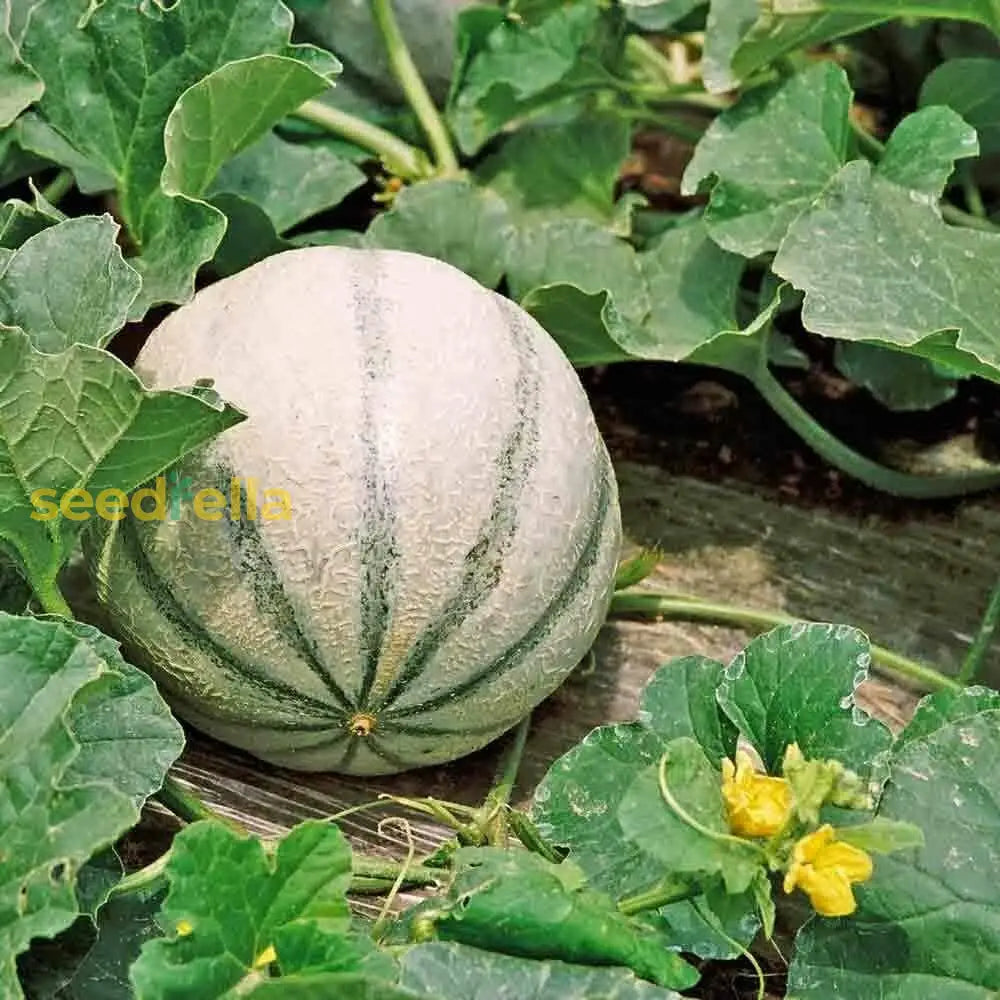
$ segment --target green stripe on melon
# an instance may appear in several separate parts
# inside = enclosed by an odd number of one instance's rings
[[[129,651],[150,669],[181,716],[204,731],[274,763],[298,769],[380,774],[456,759],[500,736],[554,690],[588,650],[606,614],[620,545],[620,519],[614,474],[579,381],[557,346],[524,311],[443,262],[404,252],[315,247],[282,253],[201,291],[155,330],[135,366],[148,385],[165,388],[212,376],[221,395],[250,413],[249,419],[182,464],[195,489],[228,485],[232,477],[289,492],[293,508],[290,520],[199,519],[188,502],[177,520],[105,524],[87,543],[99,592]]]

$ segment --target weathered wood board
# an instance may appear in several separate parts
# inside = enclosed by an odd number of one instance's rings
[[[672,477],[653,467],[621,462],[618,467],[626,534],[632,544],[661,546],[666,556],[652,586],[732,603],[781,610],[806,618],[852,623],[866,630],[874,640],[945,670],[956,670],[994,579],[1000,542],[1000,500],[988,497],[964,503],[951,518],[919,512],[905,524],[792,507],[739,486]],[[469,803],[479,802],[490,784],[499,752],[496,745],[452,765],[381,779],[354,779],[280,771],[194,733],[175,774],[213,805],[263,835],[275,835],[303,818],[328,816],[384,793],[431,796]],[[727,661],[748,638],[737,630],[675,622],[647,623],[617,620],[602,630],[592,662],[582,667],[536,713],[515,798],[524,802],[552,760],[599,723],[633,719],[640,691],[653,670],[672,657],[696,652]],[[356,813],[343,819],[342,827],[360,851],[401,856],[407,842],[398,825],[378,831],[379,820],[402,812],[395,807]],[[914,693],[875,678],[864,686],[861,702],[896,727],[913,711]],[[418,852],[431,851],[447,832],[418,816],[408,816]],[[1000,681],[996,650],[991,655],[992,682]]]

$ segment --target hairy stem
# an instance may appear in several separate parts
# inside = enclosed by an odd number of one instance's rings
[[[53,581],[45,581],[33,585],[33,593],[41,606],[44,613],[68,619],[73,619],[74,615],[57,584]]]
[[[652,887],[630,896],[624,898],[617,903],[617,910],[626,915],[633,915],[646,911],[657,910],[669,904],[700,895],[703,889],[691,880],[679,878],[667,878]]]
[[[215,811],[196,795],[188,790],[169,774],[164,780],[162,787],[155,797],[168,810],[186,823],[190,823],[206,820],[212,820],[223,824],[240,836],[250,836],[248,829],[238,822]]]
[[[460,172],[459,164],[446,126],[425,85],[413,60],[395,16],[391,0],[372,0],[372,11],[384,41],[391,68],[420,124],[427,137],[441,176],[454,176]]]
[[[973,641],[968,650],[957,678],[962,684],[970,684],[976,679],[981,669],[984,659],[992,644],[1000,616],[1000,580],[998,580],[993,589],[989,598],[986,609]]]
[[[407,180],[421,180],[433,175],[433,167],[427,155],[423,150],[411,145],[385,129],[317,100],[308,100],[293,112],[296,117],[334,133],[378,155],[387,169],[392,173]]]
[[[766,631],[779,626],[804,621],[784,613],[703,601],[699,599],[647,591],[621,591],[612,596],[611,614],[636,615],[702,622],[738,628],[753,632]],[[883,647],[872,644],[871,651],[873,662],[882,671],[917,683],[931,690],[961,690],[963,685],[942,673]]]
[[[508,827],[506,820],[506,814],[516,782],[530,727],[531,715],[524,718],[514,730],[499,765],[494,786],[486,797],[479,812],[479,821],[488,843],[494,846],[506,846]]]

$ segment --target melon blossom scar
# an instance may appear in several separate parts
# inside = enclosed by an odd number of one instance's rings
[[[221,489],[210,487],[194,490],[192,478],[172,472],[169,477],[161,475],[154,480],[152,485],[135,490],[131,495],[120,489],[107,488],[94,495],[84,488],[71,488],[60,495],[56,489],[38,489],[32,492],[30,499],[34,509],[29,517],[37,521],[48,521],[60,516],[71,521],[84,521],[93,516],[109,521],[121,521],[130,514],[137,520],[148,522],[153,521],[180,520],[184,503],[190,503],[195,517],[200,520],[217,522],[228,516],[229,520],[291,520],[292,502],[287,490],[270,488],[260,489],[256,479],[231,477],[228,494]]]

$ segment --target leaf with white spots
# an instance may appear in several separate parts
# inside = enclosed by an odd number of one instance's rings
[[[891,732],[881,723],[868,717],[854,702],[855,690],[867,677],[871,662],[869,641],[861,631],[845,625],[795,623],[774,629],[752,641],[727,667],[717,693],[719,705],[744,738],[756,746],[769,773],[778,773],[787,746],[795,741],[806,758],[833,758],[862,775],[869,773],[875,760],[891,744]]]
[[[899,741],[890,758],[890,775],[877,810],[880,818],[913,823],[925,832],[924,847],[876,859],[872,881],[856,888],[859,908],[848,920],[812,920],[798,935],[795,957],[789,972],[788,997],[794,1000],[828,1000],[832,997],[875,1000],[990,1000],[1000,991],[1000,827],[1000,709],[992,707],[927,729],[925,716],[922,735]],[[987,693],[954,697],[943,714],[990,702]]]

